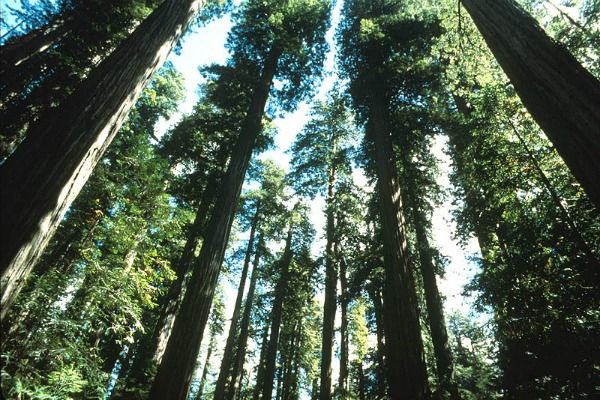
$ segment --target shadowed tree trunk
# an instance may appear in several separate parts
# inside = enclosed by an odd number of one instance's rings
[[[262,235],[259,238],[253,262],[253,271],[251,277],[250,284],[244,308],[242,319],[240,323],[240,331],[236,347],[236,351],[233,363],[233,368],[231,374],[231,382],[228,399],[233,400],[237,399],[238,388],[241,388],[241,381],[247,346],[247,341],[249,333],[250,321],[256,286],[258,278],[258,270],[261,253],[264,246]]]
[[[0,62],[0,79],[3,84],[11,80],[17,72],[17,69],[37,54],[41,53],[51,47],[61,39],[67,32],[67,28],[64,22],[58,19],[46,26],[28,33],[20,37],[14,38],[0,47],[0,52],[3,58]],[[3,97],[7,93],[2,93]]]
[[[231,372],[234,353],[234,346],[238,331],[238,324],[248,271],[252,254],[254,247],[255,235],[260,216],[260,200],[258,200],[256,206],[255,213],[252,221],[249,239],[245,255],[241,277],[228,335],[223,355],[219,374],[215,389],[214,396],[214,400],[224,400],[229,386],[229,381]]]
[[[437,285],[435,269],[432,252],[425,228],[427,223],[426,218],[415,203],[414,197],[410,197],[413,201],[412,214],[415,229],[419,256],[429,324],[436,362],[438,376],[440,383],[440,388],[447,393],[448,398],[455,400],[461,399],[454,378],[454,374],[453,359],[449,343],[443,309],[443,303]]]
[[[406,240],[402,198],[394,161],[391,138],[387,123],[385,106],[380,99],[373,96],[369,121],[375,147],[375,158],[383,235],[385,277],[383,297],[383,303],[386,345],[386,366],[389,395],[394,400],[405,399],[416,400],[429,398],[429,391],[418,311],[418,306],[415,286],[408,256],[408,248]]]
[[[195,253],[206,224],[208,212],[214,201],[215,193],[215,186],[218,180],[218,172],[213,172],[208,179],[192,224],[187,234],[187,238],[181,255],[174,268],[176,276],[175,280],[170,284],[168,293],[161,299],[161,307],[158,319],[151,334],[143,338],[138,348],[136,357],[131,369],[131,373],[127,379],[124,391],[137,387],[145,387],[150,384],[155,367],[160,364],[164,351],[172,330],[174,321],[185,292],[186,282],[186,276],[191,268]]]
[[[339,391],[339,395],[340,399],[344,400],[348,398],[348,373],[349,351],[348,326],[347,310],[348,306],[348,297],[347,288],[348,284],[346,274],[346,264],[344,259],[342,258],[339,263],[340,269],[339,273],[340,277],[341,298],[340,301],[341,312],[340,345],[340,358]]]
[[[328,400],[331,398],[332,366],[332,357],[335,317],[337,305],[336,300],[337,278],[334,249],[335,245],[334,195],[334,188],[336,176],[336,171],[335,164],[333,162],[329,171],[328,184],[328,189],[326,203],[327,210],[326,233],[327,238],[325,254],[325,292],[323,318],[320,379],[320,400]],[[335,154],[335,141],[332,147],[332,154]]]
[[[199,256],[195,263],[193,272],[170,338],[150,393],[149,400],[162,400],[167,398],[175,400],[186,400],[194,369],[195,361],[209,313],[224,255],[245,175],[257,137],[261,129],[261,123],[273,78],[275,74],[281,51],[274,47],[266,57],[261,75],[253,94],[248,112],[242,124],[238,140],[233,150],[229,165],[220,188],[220,192],[207,228],[211,235],[205,239]]]
[[[377,357],[377,364],[376,368],[377,378],[377,393],[379,398],[383,398],[385,395],[385,369],[384,356],[385,352],[384,337],[383,307],[380,290],[371,286],[367,291],[373,304],[376,323],[377,349],[376,353]]]
[[[264,367],[267,355],[268,349],[268,337],[270,324],[266,323],[263,329],[261,345],[261,350],[259,359],[259,363],[257,367],[257,371],[254,389],[252,399],[254,400],[258,400],[260,396],[262,387],[262,383],[264,378]]]
[[[596,207],[600,208],[600,82],[584,68],[580,64],[564,47],[549,37],[538,24],[534,18],[529,15],[513,0],[461,0],[484,38],[495,57],[512,83],[527,109],[546,134]]]
[[[209,344],[201,378],[199,383],[199,387],[195,397],[197,400],[201,400],[203,395],[204,387],[205,389],[207,379],[208,371],[210,364],[210,359],[212,355],[214,349],[216,345],[216,335],[212,334],[210,338]]]
[[[275,376],[276,366],[276,360],[281,322],[282,318],[283,304],[288,283],[289,277],[289,269],[292,258],[291,239],[292,241],[292,227],[290,226],[287,237],[284,253],[281,260],[280,271],[280,276],[275,289],[275,296],[273,301],[273,305],[271,313],[271,330],[267,353],[265,359],[263,380],[256,383],[262,384],[262,396],[261,400],[271,400]]]
[[[25,140],[0,168],[0,201],[2,205],[0,213],[0,230],[9,234],[4,236],[0,254],[1,282],[1,310],[0,317],[4,317],[67,210],[89,177],[98,161],[102,156],[152,75],[163,63],[185,28],[206,0],[167,0],[144,21],[111,55],[98,66],[69,98],[56,111],[39,120],[31,127]]]

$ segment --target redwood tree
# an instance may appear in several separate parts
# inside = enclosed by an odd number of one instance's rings
[[[25,140],[0,168],[1,199],[0,230],[6,232],[0,257],[1,279],[1,317],[6,313],[68,208],[87,180],[96,164],[114,137],[144,87],[156,69],[161,66],[186,27],[204,4],[205,0],[188,0],[184,1],[168,0],[149,16],[109,57],[90,73],[88,77],[56,112],[36,122],[31,128]]]

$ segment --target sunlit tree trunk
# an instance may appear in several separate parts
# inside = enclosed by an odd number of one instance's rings
[[[216,385],[214,395],[214,400],[220,400],[225,399],[228,389],[234,354],[234,346],[236,341],[238,330],[238,325],[248,272],[252,255],[254,248],[255,235],[260,216],[260,201],[257,201],[255,212],[251,226],[249,239],[245,255],[240,282],[229,329],[228,335],[225,346],[221,363],[220,371]]]
[[[592,75],[560,44],[551,39],[538,24],[536,20],[528,14],[513,0],[461,0],[499,63],[511,81],[527,109],[546,134],[573,174],[580,183],[596,207],[600,208],[600,82]]]
[[[292,258],[291,239],[292,241],[292,228],[290,227],[287,237],[284,253],[280,262],[280,276],[275,289],[275,296],[273,301],[273,305],[271,313],[271,330],[267,352],[264,367],[264,373],[262,382],[257,382],[262,385],[262,400],[271,400],[272,395],[276,369],[276,361],[283,307],[284,300],[288,284],[289,276],[289,269]]]
[[[416,400],[429,398],[429,392],[415,285],[408,256],[408,246],[406,240],[402,198],[394,161],[390,131],[387,125],[387,114],[385,106],[380,99],[373,97],[371,106],[370,129],[374,141],[375,159],[381,210],[381,220],[383,231],[384,262],[385,274],[383,301],[385,331],[386,367],[389,395],[393,400],[406,399]]]
[[[212,216],[206,230],[212,233],[205,239],[199,256],[195,263],[194,268],[187,291],[174,324],[173,330],[150,393],[149,400],[162,400],[167,398],[175,400],[186,400],[194,369],[195,361],[209,313],[224,255],[245,175],[257,137],[261,129],[261,123],[273,78],[275,74],[281,50],[273,48],[265,59],[261,76],[252,96],[250,106],[241,128],[238,140],[233,150],[229,165],[220,188],[220,193],[215,204]]]
[[[231,375],[231,384],[228,396],[229,400],[237,400],[238,387],[241,388],[241,383],[243,367],[246,353],[250,324],[250,320],[258,276],[258,270],[261,252],[264,246],[263,238],[260,235],[253,262],[253,269],[250,280],[250,284],[244,307],[243,315],[240,324],[240,333],[237,341],[235,357],[233,361],[233,367]]]
[[[0,317],[4,317],[67,210],[89,177],[98,161],[104,153],[154,72],[161,66],[183,31],[206,0],[167,0],[142,23],[112,54],[97,67],[79,87],[56,111],[39,120],[31,127],[25,140],[0,168],[0,204],[0,231],[5,232],[0,253],[1,283],[1,308]]]

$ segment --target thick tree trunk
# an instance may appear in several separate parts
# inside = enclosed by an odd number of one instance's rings
[[[387,113],[380,99],[374,98],[371,107],[370,123],[375,145],[375,160],[380,198],[381,218],[383,237],[385,276],[383,302],[387,360],[386,363],[387,379],[390,397],[394,400],[407,399],[416,400],[429,398],[429,392],[415,285],[408,256],[402,200],[398,178],[396,172],[390,133],[387,124]]]
[[[340,267],[339,273],[340,277],[341,298],[340,301],[341,312],[340,345],[340,363],[339,386],[338,390],[340,399],[345,400],[348,398],[348,374],[349,352],[348,323],[347,313],[348,301],[346,267],[345,260],[342,258],[339,263]]]
[[[228,397],[229,400],[236,400],[238,390],[241,386],[241,373],[243,370],[247,346],[247,341],[249,334],[250,320],[258,276],[258,270],[261,252],[264,247],[262,235],[259,238],[253,262],[253,270],[250,281],[250,284],[244,307],[243,315],[240,324],[240,333],[237,341],[235,357],[233,363],[233,367],[231,375],[231,384]]]
[[[252,97],[249,110],[242,124],[238,140],[233,150],[231,159],[220,190],[207,231],[212,234],[205,239],[199,256],[195,264],[187,291],[174,324],[173,330],[151,391],[149,400],[171,399],[176,400],[186,400],[194,369],[195,361],[209,313],[224,255],[245,175],[257,137],[260,132],[262,117],[281,51],[273,48],[266,58],[262,73]]]
[[[255,235],[260,216],[260,201],[257,201],[256,208],[251,226],[250,235],[245,255],[240,282],[232,316],[226,344],[224,350],[219,374],[215,389],[214,396],[214,400],[221,400],[225,399],[228,390],[234,354],[234,346],[238,331],[238,325],[246,282],[252,254],[254,247]]]
[[[323,320],[320,379],[320,400],[329,400],[331,396],[332,370],[332,360],[335,317],[337,305],[336,303],[337,293],[337,278],[334,249],[335,241],[334,200],[334,188],[336,176],[335,165],[332,165],[329,172],[328,183],[328,190],[326,202],[327,213],[326,232],[327,240],[325,253],[325,291]],[[332,152],[335,153],[335,143]]]
[[[131,108],[156,69],[161,66],[183,31],[206,0],[167,0],[142,23],[105,61],[100,64],[56,112],[36,122],[31,128],[25,140],[0,168],[1,193],[0,230],[5,233],[0,254],[1,282],[1,309],[0,318],[4,316],[52,236],[65,213],[91,174],[94,167],[116,134]]]
[[[283,304],[288,284],[289,276],[289,269],[292,258],[291,239],[292,241],[292,227],[290,227],[287,237],[285,249],[281,261],[280,276],[275,289],[275,293],[271,315],[271,330],[267,352],[264,367],[264,374],[262,382],[257,381],[257,385],[262,383],[262,396],[261,400],[271,400],[275,376],[276,364],[276,360],[281,322],[282,318]]]
[[[262,383],[264,378],[264,368],[266,360],[268,349],[268,336],[269,332],[270,324],[266,323],[263,329],[261,344],[261,348],[259,360],[259,363],[257,367],[257,371],[253,393],[252,400],[258,400],[260,397],[262,387]]]
[[[449,398],[455,400],[461,399],[454,379],[454,374],[453,359],[449,343],[443,309],[443,303],[438,288],[436,278],[435,267],[432,256],[432,252],[425,228],[426,224],[426,217],[414,203],[412,208],[414,225],[415,229],[426,303],[430,331],[433,344],[438,376],[440,383],[440,387],[445,393],[444,398]]]
[[[509,78],[530,113],[544,131],[596,207],[600,208],[600,82],[595,78],[561,45],[550,38],[530,15],[525,12],[514,0],[461,0],[499,63]]]

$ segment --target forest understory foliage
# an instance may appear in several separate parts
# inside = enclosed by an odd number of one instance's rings
[[[291,400],[295,399],[392,400],[594,399],[600,396],[600,6],[599,0],[38,0],[2,5],[0,49],[0,163],[2,251],[1,262],[1,398],[12,399]],[[193,40],[210,41],[210,22],[230,21],[225,62],[194,66],[202,77],[193,109],[182,114],[187,79],[166,56],[193,48]],[[453,307],[446,291],[456,274],[468,275],[474,271],[461,291],[463,308]],[[441,231],[463,251],[457,257],[445,253]],[[284,133],[295,132],[287,148],[282,148]],[[309,110],[302,123],[288,116]]]

